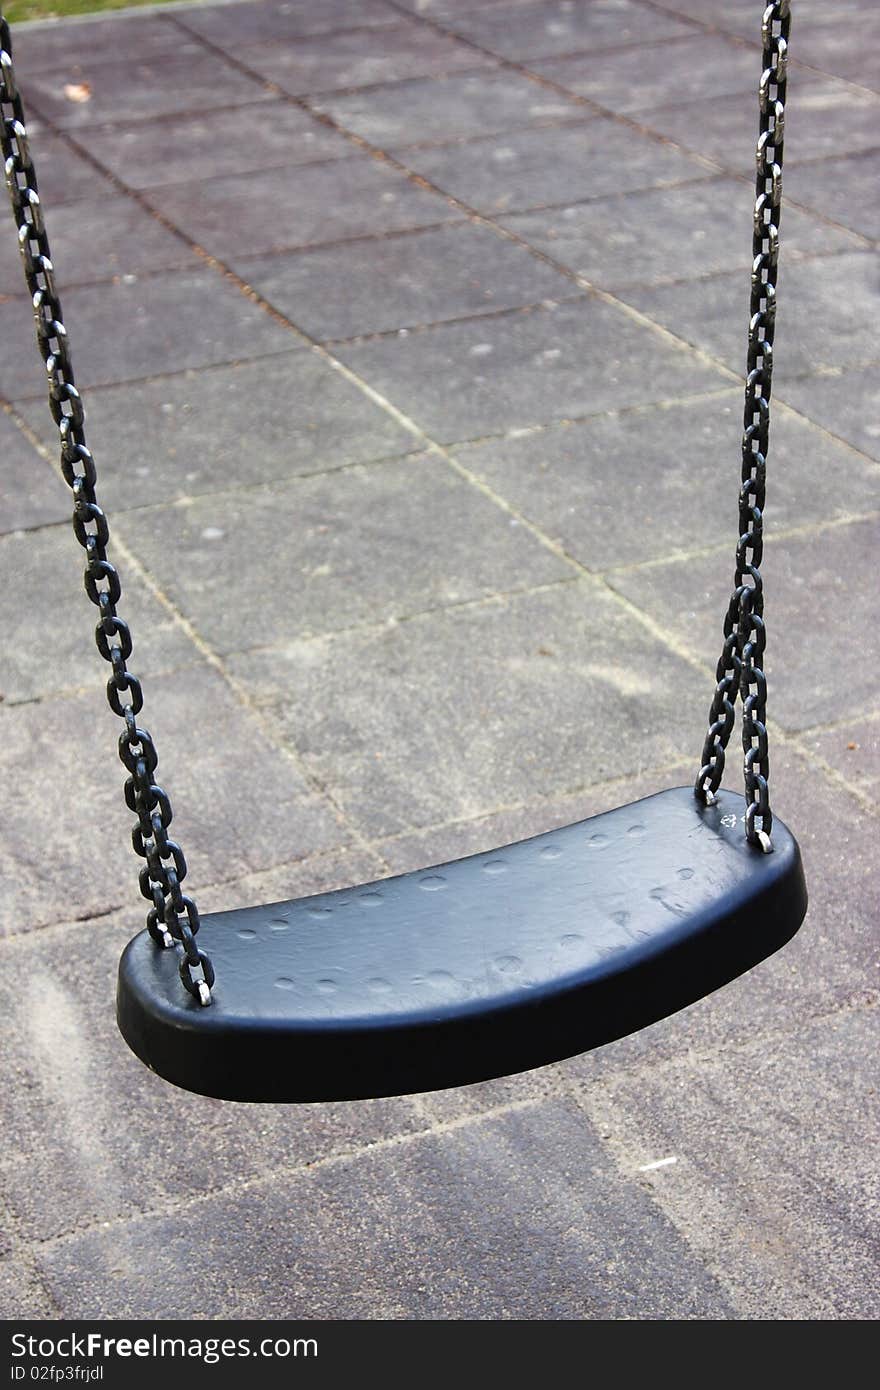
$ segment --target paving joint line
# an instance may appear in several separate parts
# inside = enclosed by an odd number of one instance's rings
[[[765,547],[770,548],[790,541],[823,536],[828,531],[863,523],[880,520],[880,509],[873,509],[867,512],[851,513],[836,517],[826,517],[816,521],[805,522],[765,534]],[[598,576],[613,578],[646,570],[658,569],[669,563],[686,563],[695,560],[720,555],[729,551],[729,542],[719,541],[703,546],[677,550],[665,555],[608,567],[600,571],[590,571]]]
[[[53,1235],[33,1240],[29,1247],[35,1252],[87,1236],[92,1232],[113,1230],[175,1215],[184,1208],[188,1210],[220,1197],[237,1197],[260,1191],[277,1182],[303,1178],[320,1171],[355,1164],[372,1155],[409,1147],[424,1141],[476,1127],[506,1116],[538,1109],[553,1095],[550,1091],[445,1118],[432,1114],[419,1095],[412,1109],[432,1121],[422,1129],[402,1131],[334,1152],[313,1160],[301,1160],[244,1178],[236,1178],[175,1199],[105,1219],[96,1219]],[[775,1029],[750,1037],[738,1047],[734,1041],[726,1050],[734,1052],[766,1047],[768,1043],[795,1036],[803,1025],[799,1023],[789,1028]],[[873,1001],[854,1005],[845,1000],[837,1007],[813,1016],[811,1021],[820,1023],[844,1012],[864,1012],[876,1006]],[[569,1090],[567,1079],[561,1081],[562,1094],[584,1112],[592,1125],[593,1121],[575,1089]],[[592,1083],[609,1092],[615,1083],[607,1078],[594,1078]],[[667,1068],[680,1059],[665,1057],[652,1065]],[[720,1055],[717,1047],[707,1054],[710,1058]],[[652,1066],[643,1063],[643,1072]]]
[[[369,837],[366,843],[374,859],[383,862],[382,849],[415,837],[441,834],[450,830],[463,829],[500,816],[530,810],[542,805],[553,805],[585,795],[599,793],[610,795],[618,788],[626,785],[638,777],[661,777],[682,773],[692,765],[682,758],[672,763],[643,768],[636,773],[617,776],[563,790],[537,794],[523,801],[498,804],[484,811],[422,826],[410,826],[393,834]],[[357,849],[355,844],[343,844],[313,851],[302,856],[280,861],[263,869],[250,869],[222,878],[209,880],[201,885],[199,893],[240,885],[246,880],[288,869],[294,871],[350,854]],[[62,915],[25,930],[0,934],[0,952],[7,946],[26,941],[38,931],[63,935],[78,928],[84,921],[101,920],[130,909],[128,899],[109,907],[87,912],[79,916]],[[400,876],[401,870],[392,870],[385,864],[392,877]]]
[[[353,824],[336,796],[306,764],[299,749],[287,739],[278,737],[274,723],[240,680],[228,669],[224,660],[198,630],[194,622],[180,611],[151,573],[127,546],[117,532],[114,537],[114,545],[122,557],[128,573],[133,573],[165,610],[208,664],[220,677],[238,703],[255,721],[269,744],[289,762],[309,789],[328,806],[339,826],[347,831],[361,849],[367,846],[358,826]]]
[[[821,724],[811,726],[801,731],[801,736],[805,737],[825,733],[832,733],[844,730],[857,720],[867,723],[880,722],[880,708],[871,710],[861,711],[853,715]]]
[[[442,33],[456,37],[485,54],[496,58],[501,65],[585,106],[598,116],[613,120],[655,142],[668,145],[698,161],[713,172],[725,174],[752,188],[755,180],[728,166],[715,156],[682,144],[638,119],[640,113],[623,113],[572,90],[564,84],[535,71],[524,61],[505,58],[458,34],[452,29],[426,15],[418,15],[419,21]],[[856,236],[862,235],[809,207],[789,198],[790,205],[824,222],[834,229],[847,231]],[[723,34],[745,48],[752,48],[758,58],[757,35],[755,44],[741,36],[716,28],[709,28],[707,32]],[[669,13],[660,6],[652,6],[660,12]],[[643,114],[647,116],[651,110],[660,108],[646,108]],[[395,0],[385,0],[398,9]],[[828,77],[833,74],[821,74]]]
[[[635,0],[636,3],[656,12],[696,26],[709,36],[719,35],[736,40],[742,44],[751,45],[751,40],[733,30],[724,28],[722,24],[709,22],[678,10],[671,6],[660,3],[656,0]],[[873,88],[820,67],[801,58],[794,52],[789,60],[793,66],[810,70],[825,78],[839,82],[876,98],[878,94]],[[754,42],[756,47],[761,32],[756,25]],[[394,0],[386,0],[386,3],[394,3]]]
[[[306,341],[331,365],[395,418],[416,437],[425,441],[427,451],[435,453],[486,495],[494,500],[507,513],[520,519],[527,529],[540,543],[581,572],[591,578],[598,578],[617,603],[621,604],[649,630],[655,638],[675,651],[679,645],[672,636],[658,625],[641,609],[618,593],[600,576],[594,575],[537,528],[520,516],[515,509],[491,489],[484,486],[447,451],[391,402],[343,364],[285,315],[281,314],[270,302],[257,295],[223,261],[190,242],[201,255],[226,278],[237,284],[243,293],[266,309],[275,320],[288,328]],[[285,99],[306,110],[379,160],[385,161],[396,167],[402,167],[404,172],[419,185],[441,194],[476,220],[492,228],[500,235],[524,245],[538,259],[544,261],[585,290],[611,306],[623,312],[634,321],[652,330],[678,351],[694,356],[705,364],[715,367],[721,375],[734,382],[741,383],[743,378],[716,358],[682,339],[646,315],[621,301],[606,291],[600,290],[585,278],[574,274],[531,246],[527,241],[509,232],[467,205],[445,193],[404,166],[399,166],[397,161],[382,150],[317,112],[312,111],[307,102],[294,98],[278,89],[271,83],[265,83],[267,90],[277,90]],[[239,69],[251,76],[255,75],[245,65],[238,62],[217,45],[190,30],[176,15],[169,15],[169,20],[223,59],[233,69]],[[145,198],[111,175],[118,187],[142,203],[150,213],[162,221],[182,239],[189,241],[184,233],[155,209]],[[705,673],[706,669],[698,659],[685,647],[677,653],[690,664]],[[634,124],[626,118],[620,117],[599,107],[599,114],[610,116],[628,126]],[[231,677],[218,657],[212,651],[212,656],[227,682],[231,682]],[[172,604],[170,611],[196,635],[194,627],[181,615],[177,614]],[[815,762],[808,750],[798,749],[811,766]],[[422,20],[442,33],[448,32],[434,21],[426,19]],[[87,151],[90,160],[101,172],[105,172],[102,165]],[[864,800],[863,794],[847,785],[847,789],[860,800]],[[649,131],[659,143],[670,144],[674,143]],[[774,735],[783,742],[788,742],[781,730]],[[596,103],[583,99],[584,106],[597,107]],[[295,762],[286,743],[283,746],[291,760]],[[242,696],[236,691],[237,697],[241,700]],[[205,644],[206,651],[212,650]],[[256,75],[261,82],[265,80]],[[168,603],[163,594],[163,600]]]
[[[545,1096],[529,1096],[519,1100],[505,1102],[481,1112],[469,1112],[446,1120],[435,1116],[427,1127],[384,1136],[313,1159],[288,1163],[246,1178],[236,1178],[157,1205],[107,1219],[91,1221],[58,1234],[34,1240],[31,1247],[38,1250],[87,1235],[94,1231],[106,1231],[171,1216],[219,1197],[243,1196],[253,1191],[259,1191],[281,1180],[291,1180],[330,1168],[349,1165],[373,1154],[401,1148],[440,1136],[470,1128],[500,1117],[533,1109],[543,1103]]]

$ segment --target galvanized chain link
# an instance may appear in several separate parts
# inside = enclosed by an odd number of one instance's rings
[[[760,566],[763,553],[763,523],[775,322],[790,5],[789,0],[773,0],[764,10],[762,28],[763,52],[759,93],[760,131],[757,146],[757,193],[754,211],[753,252],[739,514],[740,537],[737,548],[734,586],[724,623],[724,642],[716,673],[717,684],[710,712],[710,723],[695,789],[698,798],[711,803],[722,779],[726,749],[734,723],[737,691],[743,702],[742,735],[746,797],[746,834],[749,842],[769,851],[772,816],[769,800],[769,761],[766,722],[766,683],[763,662],[766,639],[763,588]]]
[[[85,438],[83,405],[75,384],[67,332],[63,320],[21,100],[16,83],[8,24],[0,13],[0,113],[5,174],[35,319],[37,343],[47,371],[50,409],[60,435],[62,473],[74,496],[73,529],[87,556],[84,578],[86,592],[100,612],[95,638],[101,656],[113,667],[106,691],[111,710],[124,721],[118,752],[129,775],[124,788],[127,807],[138,816],[131,835],[134,849],[146,862],[139,876],[141,894],[153,904],[146,919],[150,935],[159,946],[181,945],[180,977],[186,989],[203,1004],[210,1004],[214,973],[210,958],[195,944],[200,922],[196,901],[181,890],[188,870],[181,846],[167,834],[173,813],[167,794],[154,779],[158,756],[150,733],[136,722],[143,703],[140,681],[126,666],[133,648],[129,626],[116,612],[122,589],[117,570],[107,557],[108,529],[106,517],[96,500],[96,468]]]

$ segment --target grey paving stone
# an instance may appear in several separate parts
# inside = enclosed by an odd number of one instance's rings
[[[609,1137],[623,1176],[633,1182],[637,1174],[692,1250],[706,1262],[746,1319],[871,1319],[878,1315],[876,1242],[877,1174],[870,1157],[877,1134],[877,1091],[870,1077],[877,1039],[875,1010],[845,1012],[827,1020],[804,1019],[797,1033],[696,1059],[684,1057],[669,1066],[615,1079],[613,1088],[584,1088],[582,1103],[592,1122]],[[646,1174],[640,1169],[667,1156],[677,1162]]]
[[[535,0],[394,0],[398,7],[416,16],[440,22],[444,22],[453,17],[475,12],[498,4],[506,9],[517,4],[533,4]]]
[[[583,109],[577,102],[517,73],[491,70],[396,83],[350,94],[318,98],[313,104],[315,109],[329,114],[339,125],[382,148],[398,145],[443,141],[478,135],[487,135],[517,127],[582,118]]]
[[[29,103],[37,113],[55,121],[63,130],[82,131],[117,118],[147,120],[173,112],[200,112],[264,100],[271,94],[259,83],[213,53],[187,51],[189,46],[183,43],[184,52],[149,55],[145,60],[133,54],[116,62],[92,63],[86,52],[74,72],[69,66],[33,74],[26,89]]]
[[[63,300],[79,388],[85,392],[92,386],[226,362],[246,360],[286,350],[296,341],[288,330],[213,270],[177,271],[71,289]],[[0,302],[0,335],[21,347],[0,364],[0,391],[8,398],[41,394],[40,380],[44,375],[32,343],[33,321],[26,301]]]
[[[880,800],[880,717],[876,714],[854,716],[832,730],[818,730],[806,733],[801,740],[807,748],[836,769],[849,785],[857,787]]]
[[[499,222],[538,249],[602,288],[618,289],[631,285],[695,279],[734,268],[749,272],[752,260],[752,194],[739,180],[718,178],[674,188],[638,192],[500,218]],[[851,234],[827,226],[818,218],[786,205],[784,217],[786,259],[808,254],[859,248],[864,244]]]
[[[656,641],[596,582],[587,580],[422,617],[396,626],[345,634],[262,653],[258,663],[236,655],[232,668],[279,723],[323,785],[331,788],[351,819],[372,838],[480,815],[536,797],[560,796],[593,782],[675,762],[688,747],[682,731],[703,724],[703,693],[682,679],[688,668]]]
[[[178,26],[159,13],[154,14],[90,16],[87,22],[69,22],[50,18],[28,28],[16,28],[13,37],[17,73],[24,76],[48,69],[70,71],[85,58],[92,65],[102,62],[119,62],[120,53],[130,52],[143,58],[171,53],[199,53],[196,42],[189,42]]]
[[[616,112],[628,114],[677,100],[683,90],[693,99],[711,100],[728,93],[755,92],[760,74],[760,48],[743,45],[721,35],[690,32],[687,36],[663,42],[640,44],[611,55],[591,48],[586,53],[529,63],[530,69],[574,92]]]
[[[349,1162],[331,1163],[240,1193],[210,1197],[203,1206],[204,1236],[194,1247],[178,1216],[164,1215],[60,1241],[41,1250],[39,1263],[60,1306],[79,1309],[78,1316],[117,1315],[137,1308],[140,1315],[390,1318],[484,1318],[730,1317],[734,1309],[714,1278],[692,1254],[638,1183],[615,1173],[594,1130],[572,1103],[557,1101],[475,1122],[453,1132],[377,1149]]]
[[[84,555],[67,524],[29,533],[5,535],[0,541],[0,570],[5,578],[0,590],[0,620],[7,644],[3,661],[2,691],[7,702],[37,700],[58,691],[84,687],[104,687],[110,670],[100,658],[93,642],[98,610],[89,602],[83,589]],[[130,620],[137,640],[137,667],[148,675],[195,661],[198,654],[182,631],[116,555],[122,574],[125,617]],[[65,520],[73,510],[68,501]],[[35,640],[43,632],[44,641]]]
[[[5,1093],[3,1177],[5,1197],[21,1225],[37,1242],[162,1205],[199,1203],[212,1190],[357,1150],[376,1141],[424,1126],[410,1100],[308,1106],[236,1105],[182,1092],[149,1071],[126,1047],[115,1025],[115,976],[119,953],[140,925],[136,886],[131,912],[117,912],[112,920],[53,928],[2,946],[3,980],[0,991],[11,1032],[0,1062]],[[328,873],[290,874],[291,889],[349,878],[352,868],[339,862]]]
[[[118,511],[261,483],[265,483],[414,451],[418,446],[414,437],[341,375],[310,352],[296,350],[255,362],[208,369],[88,392],[86,403],[88,438],[99,468],[101,500],[113,520]],[[54,427],[43,400],[29,400],[19,406],[29,425],[50,445]]]
[[[439,188],[486,214],[494,215],[551,204],[559,204],[645,188],[670,186],[712,174],[703,164],[676,150],[603,117],[577,124],[511,131],[495,137],[435,148],[393,150],[395,157]]]
[[[274,170],[209,179],[199,183],[175,185],[149,190],[149,201],[213,255],[224,258],[249,256],[344,239],[459,220],[463,215],[445,199],[420,187],[392,166],[362,156],[287,170]]]
[[[57,1317],[57,1309],[31,1268],[19,1258],[0,1259],[0,1316],[5,1320],[30,1319],[46,1319]]]
[[[26,933],[48,923],[98,917],[129,903],[128,926],[142,921],[144,910],[137,888],[138,862],[130,845],[131,816],[121,797],[125,773],[115,754],[120,724],[104,705],[103,693],[96,691],[19,706],[0,705],[0,770],[6,791],[0,870],[5,881],[0,917],[0,936]],[[159,779],[169,792],[175,812],[174,831],[191,864],[190,884],[195,893],[202,884],[232,879],[349,843],[350,837],[324,799],[311,789],[293,763],[269,741],[255,716],[237,703],[220,677],[208,669],[191,667],[145,681],[146,722],[159,750]]]
[[[880,154],[874,152],[795,165],[786,175],[786,187],[794,200],[869,238],[880,239]]]
[[[67,286],[107,280],[123,276],[198,264],[191,248],[125,195],[109,194],[101,200],[100,215],[95,216],[90,208],[68,208],[66,216],[51,217],[50,230],[53,263],[62,295]],[[25,288],[20,255],[13,236],[0,239],[0,295],[21,294]]]
[[[801,412],[820,423],[827,430],[852,444],[870,457],[880,461],[880,381],[875,365],[861,369],[849,369],[820,376],[809,376],[785,383],[780,396]]]
[[[220,7],[194,6],[177,16],[177,22],[220,45],[234,47],[247,43],[283,41],[313,34],[330,33],[334,30],[400,24],[400,11],[381,0],[325,0],[318,6],[306,0],[247,0],[245,3],[224,5]]]
[[[414,22],[403,21],[399,27],[341,31],[334,34],[298,39],[294,45],[281,46],[276,42],[243,46],[235,51],[238,59],[288,92],[296,95],[359,87],[462,69],[485,67],[493,61],[467,45]]]
[[[279,98],[262,103],[258,109],[238,108],[155,121],[130,123],[121,121],[91,133],[89,143],[96,157],[129,187],[138,189],[171,182],[186,184],[212,176],[251,172],[274,167],[289,167],[350,156],[353,150],[349,141],[291,103]]]
[[[720,396],[622,414],[613,413],[516,437],[492,440],[456,450],[457,460],[591,571],[634,564],[729,540],[732,556],[737,534],[737,499],[740,481],[741,392],[735,389]],[[880,504],[880,470],[790,413],[779,411],[773,428],[767,534],[823,520],[874,511]],[[835,477],[835,491],[830,497],[826,480]]]
[[[0,533],[34,528],[69,519],[72,512],[72,500],[68,490],[49,465],[37,452],[7,414],[0,411]]]
[[[851,252],[786,264],[781,268],[774,350],[774,386],[779,388],[791,379],[828,368],[863,365],[877,358],[877,342],[874,328],[880,303],[876,258],[867,252]],[[749,287],[740,274],[727,273],[701,282],[698,296],[691,285],[626,290],[622,297],[657,322],[695,346],[712,354],[735,371],[743,370],[748,319]]]
[[[761,17],[750,0],[675,0],[669,8],[700,25],[740,35],[756,43],[760,41]],[[806,22],[828,17],[828,0],[799,0],[792,31],[792,40],[797,43],[796,57],[799,57],[799,41]],[[834,15],[848,20],[855,14],[870,12],[872,0],[834,0]],[[850,40],[856,39],[856,31],[850,29]]]
[[[83,209],[68,212],[59,216],[54,210],[60,205],[88,198],[103,205],[104,200],[113,195],[113,186],[89,162],[82,158],[64,137],[53,133],[33,120],[28,119],[28,135],[31,154],[36,168],[40,193],[50,237],[54,240],[56,233],[61,231],[59,224],[66,221],[83,219],[86,215]],[[2,221],[3,240],[16,244],[7,204]]]
[[[393,0],[399,7],[417,16],[437,21],[444,21],[452,17],[470,13],[498,5],[508,9],[515,5],[532,5],[536,0]]]
[[[496,5],[455,16],[450,25],[454,31],[505,57],[527,61],[541,57],[580,51],[597,51],[691,33],[690,26],[668,13],[647,9],[628,0],[588,0],[573,4],[568,0],[554,0],[554,3]]]
[[[837,79],[823,79],[802,69],[789,84],[786,107],[785,171],[799,162],[854,153],[877,146],[878,97]],[[754,154],[758,128],[756,102],[742,95],[720,97],[712,102],[689,102],[639,112],[640,123],[666,136],[684,148],[704,153],[734,173],[754,178]],[[787,171],[783,179],[787,188]]]
[[[772,691],[771,717],[792,731],[842,719],[873,707],[876,692],[872,664],[864,659],[865,636],[876,621],[876,599],[868,578],[875,572],[880,527],[875,519],[831,527],[819,533],[767,542],[762,570],[765,576],[768,632],[767,669]],[[715,554],[611,573],[612,586],[657,619],[714,667],[720,647],[719,636],[729,583],[723,557]],[[668,593],[679,594],[681,607],[669,608]]]
[[[485,434],[711,389],[727,384],[720,374],[671,348],[612,307],[593,300],[576,302],[464,324],[443,325],[403,338],[386,339],[339,349],[339,357],[438,440],[469,440]]]
[[[434,456],[422,455],[308,478],[245,493],[230,492],[120,517],[118,529],[135,553],[146,558],[162,586],[217,652],[251,649],[367,623],[398,621],[414,613],[482,597],[499,589],[520,588],[565,577],[571,569]]]
[[[832,19],[826,10],[816,10],[806,25],[798,22],[796,54],[799,60],[880,93],[880,78],[876,57],[880,43],[880,23],[875,9],[863,4],[844,17],[835,13]]]
[[[520,247],[485,226],[466,223],[399,237],[367,240],[257,260],[235,260],[234,269],[255,289],[307,333],[320,340],[344,338],[492,312],[580,293],[570,281]]]

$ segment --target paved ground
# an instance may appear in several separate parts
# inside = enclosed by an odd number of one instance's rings
[[[154,730],[198,898],[208,909],[328,888],[495,845],[693,777],[732,566],[748,277],[759,1],[258,0],[22,29],[16,47],[71,334]],[[10,225],[0,247],[3,698],[2,1163],[0,1301],[4,1315],[297,1315],[384,1318],[864,1318],[876,1316],[876,852],[880,717],[875,676],[880,487],[877,366],[878,19],[872,0],[799,3],[795,16],[766,566],[776,805],[801,837],[813,903],[797,942],[743,981],[650,1031],[559,1067],[455,1092],[352,1105],[238,1108],[174,1092],[126,1052],[113,1023],[114,963],[140,918],[115,739],[54,456]]]

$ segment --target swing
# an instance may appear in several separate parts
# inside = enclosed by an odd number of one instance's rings
[[[130,630],[117,611],[121,591],[118,573],[107,557],[108,526],[95,494],[96,470],[85,440],[83,407],[76,389],[5,20],[0,14],[0,107],[5,171],[61,448],[61,469],[74,497],[73,531],[86,553],[85,588],[99,612],[96,645],[113,670],[107,685],[108,703],[125,724],[119,740],[135,852],[144,860],[139,887],[150,904],[146,928],[128,944],[120,961],[117,1004],[119,1029],[132,1050],[163,1078],[194,1092],[239,1101],[319,1101],[402,1094],[465,1084],[562,1060],[645,1027],[731,981],[786,944],[802,923],[808,902],[797,842],[769,809],[761,562],[783,151],[789,2],[771,0],[763,14],[757,187],[736,567],[701,766],[694,787],[672,789],[548,834],[425,870],[318,896],[200,917],[195,901],[182,890],[187,868],[182,849],[168,834],[172,804],[155,779],[157,753],[151,736],[137,721],[143,702],[139,681],[126,665],[132,649]],[[738,693],[742,699],[745,797],[719,791]]]

